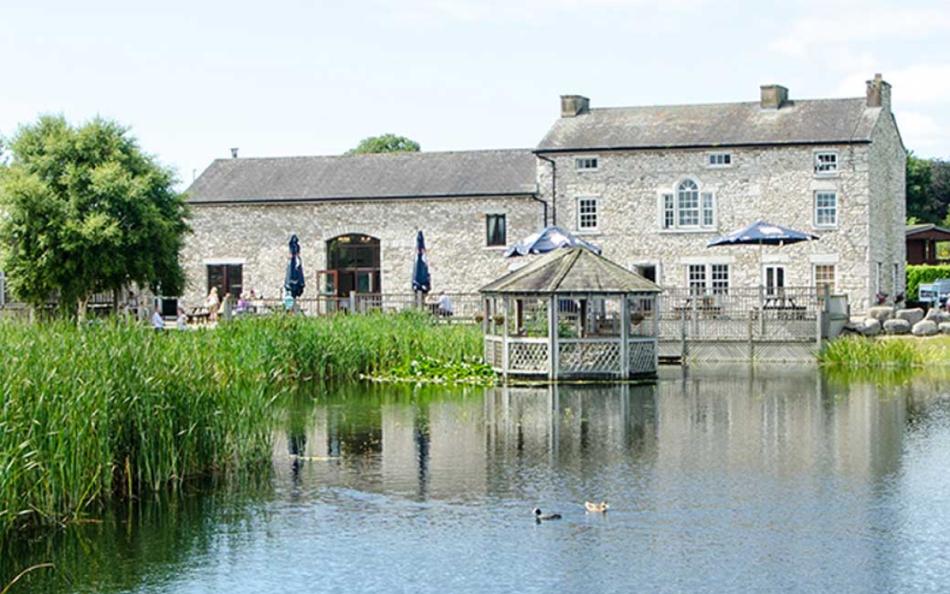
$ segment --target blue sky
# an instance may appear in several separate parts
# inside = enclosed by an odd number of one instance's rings
[[[34,1],[8,3],[0,19],[0,134],[9,135],[41,113],[60,113],[77,122],[101,114],[130,126],[144,148],[177,171],[183,184],[235,145],[243,156],[339,154],[364,137],[388,131],[414,137],[425,150],[532,147],[558,115],[558,96],[568,92],[588,95],[593,106],[609,106],[757,100],[760,83],[784,83],[793,98],[862,96],[865,81],[878,71],[893,85],[894,107],[906,145],[920,155],[950,158],[950,5],[944,0],[874,1],[829,0],[775,3],[698,0],[422,0],[346,2],[292,1],[205,3],[165,0],[159,3]]]

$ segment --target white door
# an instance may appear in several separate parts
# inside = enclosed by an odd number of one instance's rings
[[[765,265],[763,272],[763,281],[766,296],[771,297],[780,296],[784,293],[785,283],[785,267],[781,265]]]

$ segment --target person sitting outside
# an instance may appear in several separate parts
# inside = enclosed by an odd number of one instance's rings
[[[249,311],[250,307],[249,302],[247,298],[247,294],[242,292],[240,296],[237,301],[234,312],[236,316],[237,315],[243,314]]]
[[[446,295],[444,291],[440,291],[436,304],[437,308],[437,315],[444,317],[450,317],[454,314],[453,308],[453,304],[448,295]]]
[[[176,326],[178,330],[188,330],[188,321],[186,312],[184,308],[179,307],[177,311]]]

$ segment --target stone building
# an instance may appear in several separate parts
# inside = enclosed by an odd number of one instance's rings
[[[224,159],[215,161],[188,189],[193,231],[184,254],[189,283],[183,302],[190,305],[200,303],[212,284],[231,294],[252,290],[270,299],[281,297],[290,235],[297,234],[308,282],[305,297],[316,294],[316,278],[321,277],[319,290],[346,297],[351,290],[363,293],[410,293],[417,230],[424,230],[435,291],[472,292],[507,270],[502,254],[509,241],[531,233],[543,224],[543,208],[535,193],[535,158],[529,149],[483,151],[380,154],[352,156],[255,159]]]
[[[260,159],[216,160],[189,189],[194,231],[185,254],[190,286],[184,302],[196,303],[211,283],[233,291],[252,288],[269,296],[279,296],[289,235],[299,235],[308,274],[326,269],[330,292],[409,293],[415,231],[425,231],[435,288],[470,293],[507,270],[502,249],[546,224],[559,224],[602,246],[604,255],[666,286],[722,291],[737,287],[824,286],[849,295],[853,309],[864,309],[880,292],[893,296],[904,289],[905,151],[891,109],[891,87],[877,74],[861,98],[797,100],[781,85],[762,86],[759,102],[593,109],[585,96],[562,96],[560,117],[534,150],[512,150]],[[762,250],[746,247],[706,248],[707,241],[758,219],[813,233],[820,241]]]

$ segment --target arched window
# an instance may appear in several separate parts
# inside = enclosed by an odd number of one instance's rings
[[[699,189],[696,183],[690,179],[686,179],[681,182],[677,188],[678,226],[684,227],[699,226],[700,219],[699,196]]]
[[[702,192],[697,182],[688,178],[678,183],[675,187],[673,193],[662,194],[661,205],[662,211],[661,224],[663,229],[691,229],[714,228],[716,219],[715,212],[715,200],[713,192]]]

